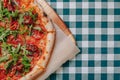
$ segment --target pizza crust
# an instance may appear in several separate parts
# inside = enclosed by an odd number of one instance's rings
[[[45,27],[47,30],[48,31],[46,43],[46,47],[44,52],[40,59],[37,63],[36,65],[31,72],[28,73],[19,80],[31,80],[35,79],[35,77],[39,76],[44,72],[45,72],[46,67],[49,61],[53,48],[55,40],[55,28],[54,28],[52,23],[49,19],[49,21]]]
[[[47,31],[48,32],[46,40],[46,45],[44,53],[41,53],[44,55],[41,55],[41,57],[39,61],[38,61],[36,65],[33,69],[32,71],[31,71],[21,78],[19,79],[22,80],[33,80],[37,77],[41,75],[43,74],[41,73],[44,73],[46,69],[48,63],[50,59],[52,51],[54,46],[55,38],[55,29],[52,23],[52,22],[48,17],[44,16],[44,12],[43,12],[42,8],[38,5],[37,5],[36,0],[34,0],[34,5],[35,3],[39,8],[41,12],[40,13],[42,16],[43,14],[42,19],[42,21],[45,22],[48,20],[47,24],[46,24],[45,28]]]

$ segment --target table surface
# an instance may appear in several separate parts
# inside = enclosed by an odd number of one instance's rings
[[[120,0],[47,0],[49,3],[59,15],[63,20],[72,32],[77,42],[77,44],[81,51],[75,58],[69,61],[62,65],[63,66],[59,69],[48,78],[47,80],[120,80]]]

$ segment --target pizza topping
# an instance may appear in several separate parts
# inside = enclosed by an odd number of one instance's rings
[[[11,30],[17,30],[19,27],[18,21],[12,21],[10,27]]]
[[[9,11],[14,11],[17,6],[18,6],[15,1],[16,0],[3,0],[4,5],[3,3],[4,8],[8,8]]]
[[[2,48],[0,46],[0,56],[2,52],[1,53]]]
[[[7,7],[9,11],[14,11],[15,9],[15,8],[10,2],[9,4],[8,2]]]
[[[37,27],[33,27],[34,30],[42,31],[42,30],[38,25]]]
[[[0,57],[0,63],[8,60],[9,58],[9,56],[5,56],[7,55]]]
[[[38,51],[38,47],[36,45],[32,44],[27,44],[27,50],[32,51],[30,52],[34,52]]]
[[[24,14],[19,14],[19,18],[18,21],[21,26],[24,21],[24,17],[23,19]]]
[[[13,60],[8,61],[5,65],[6,72],[7,74],[13,65]]]
[[[5,30],[4,28],[0,27],[0,41],[5,41],[7,36],[10,34],[10,30],[9,29]]]
[[[6,78],[6,71],[4,69],[0,69],[0,80],[5,80]]]
[[[37,62],[37,60],[39,60],[41,56],[40,54],[42,53],[41,50],[43,47],[39,47],[40,40],[45,36],[47,35],[43,33],[47,32],[43,25],[44,24],[41,19],[40,17],[43,17],[39,14],[38,16],[38,10],[37,12],[34,6],[32,8],[26,9],[24,7],[24,9],[19,5],[26,7],[30,5],[25,6],[23,6],[27,4],[23,3],[24,2],[31,2],[31,0],[22,0],[22,3],[21,0],[0,0],[0,80],[4,80],[9,79],[15,80],[19,79],[22,75],[27,73],[31,70],[32,70],[34,66]],[[28,37],[31,39],[27,40],[27,38]],[[32,64],[33,63],[35,64]]]
[[[6,8],[9,0],[3,0],[4,2],[3,1],[4,4],[5,9]]]
[[[28,16],[24,16],[24,24],[32,24],[33,22],[32,18],[31,17],[27,15]]]
[[[33,30],[32,32],[32,36],[36,39],[41,39],[43,36],[43,32],[42,32],[38,30]]]
[[[14,45],[23,44],[23,40],[22,36],[18,35],[17,36],[11,35],[9,37],[8,35],[7,42]]]
[[[19,65],[18,63],[16,67],[17,71],[21,72],[24,66],[22,66],[24,65],[20,63]]]
[[[30,66],[30,60],[27,56],[23,56],[22,61],[23,66],[24,65],[25,72],[28,72],[30,68],[31,64]]]

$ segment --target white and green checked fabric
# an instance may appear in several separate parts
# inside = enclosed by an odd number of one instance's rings
[[[47,80],[120,80],[120,0],[47,0],[49,3],[65,22],[72,32],[77,42],[77,44],[81,51],[74,59],[67,62],[55,73],[50,76]]]

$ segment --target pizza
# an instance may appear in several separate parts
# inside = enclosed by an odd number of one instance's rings
[[[46,69],[48,63],[54,46],[55,38],[55,29],[53,25],[51,20],[49,18],[40,7],[36,2],[35,0],[0,0],[0,80],[31,80],[35,79],[38,76],[44,73]]]

